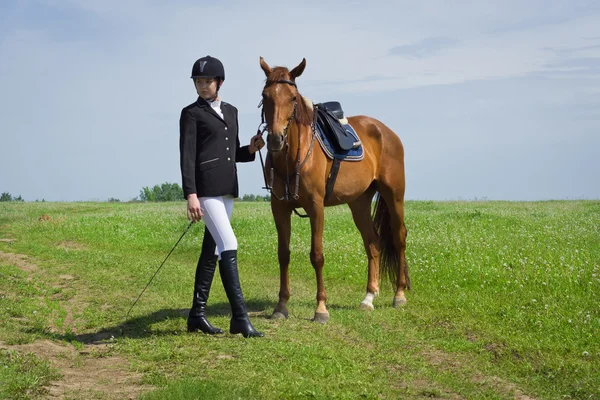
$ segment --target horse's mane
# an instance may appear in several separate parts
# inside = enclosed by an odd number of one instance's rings
[[[312,109],[307,104],[303,96],[298,92],[298,97],[296,102],[296,106],[295,119],[297,123],[310,126],[313,121],[313,113]],[[291,80],[291,76],[289,70],[285,67],[276,66],[272,70],[265,82],[265,86],[268,86],[280,80]]]

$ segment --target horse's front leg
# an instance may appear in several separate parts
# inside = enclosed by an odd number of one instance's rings
[[[318,206],[316,203],[314,209],[309,212],[311,224],[311,250],[310,259],[316,274],[317,286],[317,307],[314,316],[313,321],[325,323],[329,320],[329,314],[326,307],[327,296],[324,285],[322,272],[324,264],[323,247],[322,243],[324,226],[324,210],[323,205]]]
[[[280,267],[280,282],[279,301],[272,314],[272,319],[283,319],[288,317],[287,303],[290,297],[289,267],[290,259],[290,251],[291,221],[291,214],[292,210],[281,201],[274,199],[271,202],[271,206],[278,237],[278,259]]]

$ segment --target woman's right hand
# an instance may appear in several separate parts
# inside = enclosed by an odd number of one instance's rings
[[[187,216],[188,220],[193,220],[195,223],[201,220],[203,215],[200,207],[200,203],[197,195],[194,193],[187,196]]]

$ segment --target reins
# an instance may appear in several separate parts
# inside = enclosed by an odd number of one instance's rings
[[[312,152],[316,133],[316,111],[313,115],[313,121],[311,124],[311,139],[309,148],[306,155],[302,161],[300,161],[300,138],[298,138],[298,147],[296,157],[296,171],[292,174],[289,173],[288,162],[284,163],[286,164],[285,178],[282,177],[284,185],[284,192],[281,197],[277,196],[273,191],[274,176],[276,172],[274,166],[272,153],[268,151],[267,154],[271,163],[269,181],[267,181],[266,166],[261,152],[259,151],[265,184],[264,188],[279,200],[298,200],[299,196],[300,171],[306,163]],[[288,129],[293,119],[297,120],[296,116],[297,110],[297,100],[294,100],[293,110],[283,131],[284,148],[286,160],[288,154],[289,144],[287,140]],[[261,113],[261,122],[258,128],[257,134],[261,136],[269,128],[266,122],[264,108],[262,99],[257,108],[262,108]],[[269,82],[276,83],[288,84],[297,88],[295,82],[285,79]],[[290,193],[290,178],[295,178],[293,192]],[[293,211],[299,216],[304,218],[309,216],[300,214],[294,207]]]

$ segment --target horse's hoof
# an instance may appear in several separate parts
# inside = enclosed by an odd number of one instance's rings
[[[366,302],[361,302],[360,307],[360,309],[368,311],[373,311],[374,309],[374,308],[373,304],[365,303]]]
[[[288,312],[286,311],[282,312],[273,312],[272,316],[271,314],[271,319],[278,320],[283,319],[287,319],[288,317]]]
[[[312,321],[315,322],[317,322],[323,324],[327,323],[329,319],[329,313],[327,313],[315,312],[314,317]]]
[[[395,297],[393,301],[393,307],[401,307],[407,304],[407,302],[406,298],[402,297]]]

